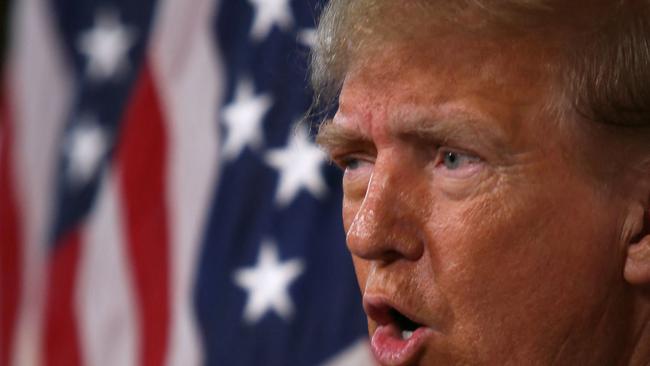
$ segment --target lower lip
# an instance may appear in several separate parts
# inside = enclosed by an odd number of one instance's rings
[[[414,331],[413,335],[409,339],[405,340],[401,338],[401,332],[395,324],[379,325],[372,336],[371,345],[372,351],[377,361],[384,365],[396,366],[401,365],[405,365],[411,362],[417,357],[427,340],[433,332],[430,328],[421,327]]]

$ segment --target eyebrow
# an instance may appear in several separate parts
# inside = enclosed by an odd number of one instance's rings
[[[392,135],[402,139],[410,139],[422,142],[426,144],[447,145],[460,148],[478,148],[482,150],[486,148],[502,157],[507,156],[509,151],[504,134],[497,128],[491,128],[486,126],[484,121],[471,116],[461,114],[452,118],[435,118],[409,114],[392,116],[389,128]],[[371,138],[360,131],[335,123],[330,119],[321,124],[315,141],[330,154],[339,150],[374,148],[374,144]]]
[[[316,138],[316,143],[329,153],[341,149],[347,149],[353,146],[364,147],[373,146],[372,140],[359,131],[344,127],[335,123],[330,119],[323,122],[320,126]]]
[[[457,109],[449,112],[444,116],[437,116],[427,110],[415,107],[398,110],[390,116],[390,133],[401,138],[414,138],[421,141],[434,142],[438,144],[479,145],[491,145],[486,147],[502,150],[507,149],[505,131],[501,130],[500,125],[494,121],[488,116]]]
[[[391,124],[391,133],[404,139],[410,139],[443,145],[453,145],[472,146],[488,144],[495,148],[503,145],[502,140],[498,133],[492,129],[483,126],[475,121],[464,118],[456,118],[452,119],[440,119],[433,122],[429,119],[414,120],[404,123],[405,125],[397,127]]]

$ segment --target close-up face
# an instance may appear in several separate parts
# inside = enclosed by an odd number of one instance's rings
[[[377,360],[384,365],[495,365],[612,364],[621,356],[616,349],[624,339],[629,313],[628,290],[622,282],[624,246],[619,242],[624,208],[583,166],[590,152],[570,124],[581,123],[566,113],[562,120],[551,106],[555,95],[550,75],[529,41],[475,42],[471,38],[452,35],[428,38],[425,46],[417,40],[389,44],[350,66],[339,98],[340,107],[334,119],[320,131],[319,140],[345,172],[343,214],[348,247],[352,255],[367,314],[372,347]]]

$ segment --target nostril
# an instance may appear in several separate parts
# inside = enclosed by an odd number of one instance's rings
[[[380,260],[386,265],[396,261],[403,257],[404,257],[401,253],[395,250],[388,250],[383,253],[382,254]]]

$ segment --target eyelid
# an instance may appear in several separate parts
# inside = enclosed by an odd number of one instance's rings
[[[343,170],[347,169],[351,160],[366,162],[373,162],[374,158],[370,157],[367,153],[361,152],[352,152],[348,153],[340,152],[331,155],[331,159],[337,166]]]

